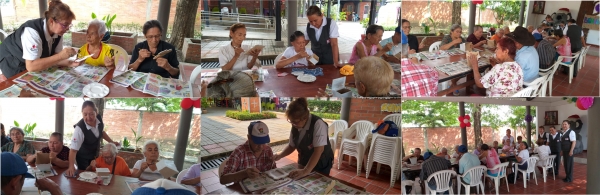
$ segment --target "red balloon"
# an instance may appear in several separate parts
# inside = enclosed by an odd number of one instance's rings
[[[192,99],[193,103],[193,106],[196,108],[201,108],[201,101],[202,100],[198,99],[194,101]]]
[[[578,99],[576,102],[576,106],[581,110],[587,110],[582,104],[580,100]]]
[[[482,4],[483,2],[483,0],[472,0],[473,4],[477,5],[478,4]]]
[[[193,103],[193,101],[189,98],[184,98],[183,100],[182,98],[181,104],[181,108],[186,109],[188,109],[192,107]]]

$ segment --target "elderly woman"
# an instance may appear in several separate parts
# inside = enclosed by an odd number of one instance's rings
[[[99,157],[91,162],[89,166],[85,169],[88,171],[96,171],[96,168],[108,168],[111,174],[116,175],[127,176],[131,176],[130,170],[125,160],[121,157],[117,155],[117,150],[116,146],[112,143],[108,143],[101,149]]]
[[[379,97],[390,96],[390,87],[392,82],[394,78],[394,72],[391,66],[384,60],[379,57],[370,56],[362,59],[358,60],[354,67],[354,74],[355,84],[358,91],[358,94],[364,97]]]
[[[348,62],[350,64],[355,64],[359,60],[369,56],[375,56],[380,57],[386,53],[386,52],[390,51],[392,47],[392,43],[389,43],[382,47],[379,43],[382,39],[383,34],[384,30],[382,26],[376,25],[370,25],[366,30],[365,37],[363,40],[359,40],[355,45],[352,51],[352,53]]]
[[[80,48],[78,54],[78,58],[90,55],[93,55],[86,59],[84,63],[94,66],[105,66],[110,69],[114,68],[114,50],[107,44],[100,42],[107,31],[107,28],[104,22],[97,19],[93,19],[88,25],[88,28],[86,34],[86,43]]]
[[[104,123],[98,114],[98,110],[92,101],[85,101],[82,105],[82,118],[74,127],[73,135],[69,155],[69,169],[64,173],[68,176],[72,176],[76,175],[75,164],[76,163],[79,170],[85,170],[96,157],[98,150],[99,143],[103,139],[110,143],[117,145],[121,145],[119,143],[112,140],[104,130]]]
[[[450,29],[450,34],[444,36],[441,43],[440,50],[447,50],[456,48],[460,48],[460,44],[465,43],[465,39],[461,36],[462,32],[462,27],[458,24],[453,24]]]
[[[490,38],[490,40],[494,40],[496,43],[501,40],[505,33],[505,30],[501,28],[499,29],[498,29],[496,33]]]
[[[143,154],[145,158],[136,162],[133,168],[132,177],[139,178],[143,180],[154,180],[162,178],[156,164],[159,162],[160,153],[159,150],[159,146],[157,142],[152,140],[149,140],[145,142],[143,150]]]
[[[289,41],[291,42],[292,46],[288,47],[283,53],[280,60],[276,63],[276,68],[300,67],[305,66],[315,66],[309,61],[313,54],[311,49],[305,47],[306,45],[306,41],[304,35],[301,31],[295,31],[290,37]]]
[[[496,56],[499,61],[499,64],[495,65],[488,73],[483,76],[481,76],[476,55],[469,56],[468,60],[473,70],[476,85],[481,88],[487,88],[487,95],[496,97],[501,96],[508,97],[521,90],[524,82],[523,72],[520,65],[514,60],[516,53],[516,47],[515,42],[511,39],[502,39],[497,43]]]
[[[130,62],[129,68],[135,71],[157,74],[164,78],[179,78],[179,63],[177,59],[176,49],[173,45],[161,40],[162,33],[164,33],[163,29],[159,21],[155,20],[149,20],[143,26],[143,33],[146,39],[146,41],[137,44],[134,48]],[[171,52],[154,60],[153,58],[159,53],[170,49]]]
[[[253,49],[248,45],[242,45],[242,43],[246,38],[246,33],[247,31],[245,25],[241,23],[235,23],[230,28],[229,36],[231,39],[231,43],[220,48],[219,51],[219,62],[222,70],[245,70],[250,69],[257,64],[258,56],[262,49]]]
[[[35,150],[33,146],[30,142],[24,140],[24,132],[21,128],[17,127],[13,127],[9,130],[10,136],[13,142],[10,142],[2,147],[1,150],[3,152],[12,152],[18,154],[24,161],[26,160],[28,156],[33,155],[35,154]]]
[[[479,25],[476,25],[474,28],[474,32],[470,35],[468,36],[467,41],[472,43],[474,47],[479,47],[487,43],[487,41],[483,36],[483,27]]]

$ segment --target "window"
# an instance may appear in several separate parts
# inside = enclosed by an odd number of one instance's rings
[[[366,14],[369,14],[370,10],[370,9],[369,5],[365,5],[364,8],[364,12],[362,13]]]

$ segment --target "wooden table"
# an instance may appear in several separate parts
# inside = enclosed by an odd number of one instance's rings
[[[304,83],[297,80],[296,76],[291,74],[292,68],[275,69],[274,66],[263,67],[263,69],[268,71],[268,75],[264,75],[264,81],[260,82],[254,82],[259,91],[273,91],[277,97],[313,97],[317,96],[319,88],[325,90],[327,84],[332,84],[332,80],[344,76],[340,74],[340,69],[336,68],[332,65],[319,65],[318,67],[323,68],[323,76],[316,76],[316,81],[311,83]],[[346,85],[354,88],[354,75],[346,76]],[[219,71],[216,69],[209,69],[207,70],[202,70],[203,73]],[[278,77],[278,73],[282,73],[287,71],[288,75],[282,77]],[[400,73],[395,72],[394,79],[400,80]]]
[[[451,87],[438,92],[438,96],[441,96],[449,94],[456,90],[459,90],[466,87],[467,94],[470,94],[470,86],[473,86],[475,83],[473,74],[472,70],[458,74],[454,75],[449,75],[435,68],[436,65],[460,61],[462,60],[466,60],[466,54],[462,54],[460,55],[456,55],[444,58],[439,58],[435,60],[424,60],[419,63],[429,66],[438,72],[439,78],[439,83],[445,82],[454,79],[458,79],[466,77],[466,82]],[[488,68],[492,65],[486,65],[479,68],[481,74]],[[476,48],[484,51],[488,50],[481,47]]]
[[[103,79],[98,82],[105,85],[109,88],[110,92],[106,97],[156,97],[149,94],[146,94],[136,90],[131,87],[123,87],[119,85],[109,82],[113,77],[114,69],[111,69]],[[26,70],[18,74],[17,74],[3,82],[0,83],[0,91],[5,89],[17,83],[13,81],[13,80],[24,74],[29,71]],[[188,65],[180,64],[180,73],[184,79],[189,80],[191,72],[196,67],[193,65]],[[200,97],[200,90],[197,84],[193,84],[192,90],[193,90],[194,97]],[[22,90],[20,97],[33,97],[32,93],[26,90]],[[45,95],[50,96],[49,94],[40,91],[30,87],[30,89],[38,92]]]
[[[54,169],[58,175],[49,177],[48,178],[58,184],[63,193],[74,195],[85,195],[91,193],[99,193],[109,195],[129,195],[132,193],[125,182],[129,180],[134,180],[138,178],[136,178],[114,175],[109,185],[105,186],[86,182],[77,180],[77,178],[73,178],[64,176],[63,173],[68,169],[58,168],[57,166],[53,166],[53,170]],[[196,186],[192,186],[184,185],[189,189],[193,191],[198,194],[201,194],[201,188]],[[34,186],[35,179],[26,178],[25,183],[26,186]]]

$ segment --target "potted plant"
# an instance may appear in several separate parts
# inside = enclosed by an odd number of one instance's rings
[[[36,140],[34,131],[33,133],[34,128],[38,125],[35,123],[31,124],[30,122],[29,124],[27,124],[23,127],[22,128],[25,134],[24,137],[30,138],[32,140]],[[15,127],[19,127],[21,128],[20,124],[15,120],[14,123]]]
[[[138,142],[143,138],[143,136],[139,136],[138,137],[137,132],[134,131],[133,128],[130,128],[134,135],[135,144],[135,148],[134,152],[139,153],[141,153],[142,149],[138,146]]]
[[[132,152],[133,150],[134,149],[130,149],[131,145],[130,141],[126,138],[128,137],[124,137],[122,143],[122,145],[123,149],[121,150],[128,151]]]
[[[202,98],[201,102],[202,114],[206,114],[207,113],[207,109],[205,109],[209,107],[209,103],[207,98]]]

